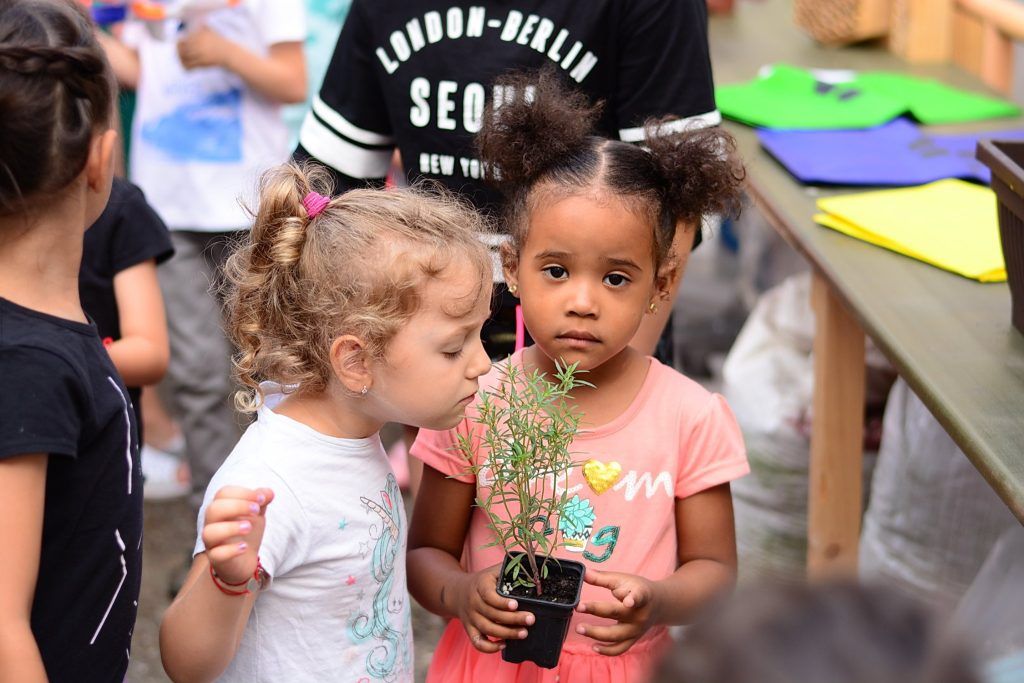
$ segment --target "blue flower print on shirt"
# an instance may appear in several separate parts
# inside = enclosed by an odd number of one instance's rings
[[[178,162],[238,163],[242,161],[242,124],[241,120],[242,90],[236,87],[228,90],[205,95],[199,100],[186,103],[160,118],[143,124],[141,131],[142,140],[154,146]]]

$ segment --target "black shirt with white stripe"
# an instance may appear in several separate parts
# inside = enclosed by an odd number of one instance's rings
[[[635,142],[643,139],[642,123],[649,117],[672,116],[685,126],[692,119],[709,125],[718,123],[707,42],[706,0],[487,0],[461,4],[431,0],[354,0],[320,92],[302,127],[297,158],[312,157],[335,170],[341,190],[359,185],[380,183],[388,170],[392,149],[399,148],[409,180],[424,177],[437,180],[487,210],[497,206],[498,195],[481,181],[480,164],[471,151],[486,100],[511,96],[490,87],[496,77],[509,71],[553,65],[576,87],[605,104],[598,133]]]
[[[0,373],[6,386],[0,394],[0,460],[20,455],[40,453],[48,455],[40,559],[30,623],[50,681],[106,681],[122,683],[126,672],[141,580],[142,482],[134,414],[125,388],[93,325],[67,320],[31,310],[0,298]]]

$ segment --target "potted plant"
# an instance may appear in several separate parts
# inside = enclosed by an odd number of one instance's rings
[[[480,482],[476,505],[484,511],[495,538],[487,547],[500,546],[506,551],[497,585],[498,593],[515,599],[536,617],[524,640],[507,641],[502,656],[508,662],[532,661],[544,668],[556,667],[573,612],[579,602],[585,568],[581,563],[553,557],[556,550],[564,545],[559,522],[571,502],[566,491],[568,474],[576,464],[569,449],[579,429],[581,415],[569,404],[570,392],[578,386],[592,386],[578,378],[577,364],[556,366],[554,380],[538,370],[525,371],[509,363],[502,367],[502,377],[496,389],[482,392],[476,422],[483,428],[471,436],[461,435],[457,446],[468,464],[468,470]]]

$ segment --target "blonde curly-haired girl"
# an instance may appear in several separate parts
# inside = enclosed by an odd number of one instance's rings
[[[239,406],[257,417],[211,482],[201,510],[193,567],[179,595],[164,617],[160,639],[164,666],[174,680],[375,680],[412,681],[412,643],[405,573],[406,521],[400,493],[377,433],[386,421],[442,429],[457,424],[490,366],[479,336],[488,313],[492,262],[478,238],[480,218],[456,201],[415,189],[395,191],[355,190],[330,199],[321,173],[287,164],[265,176],[253,231],[227,262],[229,331],[238,347],[234,368],[243,388],[236,397]]]

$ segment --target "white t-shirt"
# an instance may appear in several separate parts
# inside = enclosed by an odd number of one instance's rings
[[[196,554],[205,549],[200,535],[206,507],[216,491],[225,486],[270,487],[276,496],[266,510],[266,528],[259,554],[271,581],[258,596],[234,660],[219,680],[249,683],[278,681],[381,681],[400,683],[413,681],[413,656],[411,616],[405,566],[407,523],[400,492],[378,435],[363,439],[332,438],[271,410],[284,396],[274,392],[210,483],[199,517]],[[268,392],[277,388],[264,383]]]
[[[258,55],[266,55],[271,44],[303,41],[306,33],[304,2],[300,0],[246,0],[236,7],[212,11],[178,31],[176,21],[156,28],[157,36],[140,23],[131,23],[125,28],[124,42],[138,50],[141,68],[133,126],[130,160],[131,179],[142,188],[151,203],[171,229],[209,231],[237,230],[248,227],[251,221],[238,200],[253,208],[259,174],[272,166],[286,161],[290,152],[282,107],[253,92],[239,76],[223,68],[184,69],[177,54],[177,38],[201,23]]]

